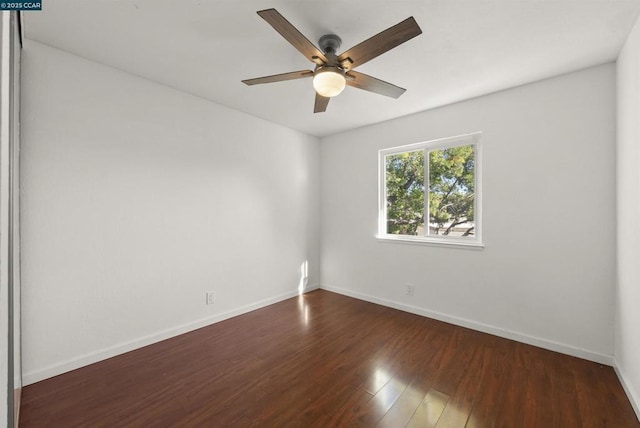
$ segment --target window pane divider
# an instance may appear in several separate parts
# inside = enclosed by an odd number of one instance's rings
[[[430,230],[430,179],[429,181],[430,173],[430,150],[424,148],[424,176],[425,192],[424,215],[424,231],[423,236],[428,238]]]

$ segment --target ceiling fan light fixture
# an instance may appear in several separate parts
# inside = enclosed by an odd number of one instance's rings
[[[354,71],[353,69],[371,60],[419,35],[422,31],[412,16],[339,54],[337,52],[341,45],[341,38],[334,34],[324,34],[318,41],[319,49],[282,15],[275,9],[271,8],[256,12],[308,60],[315,64],[315,70],[302,70],[243,80],[245,85],[253,85],[313,77],[313,86],[315,90],[314,114],[325,112],[330,99],[340,94],[347,84],[352,87],[390,97],[397,98],[404,93],[405,89],[365,74]]]
[[[313,79],[313,87],[318,94],[324,97],[333,97],[339,95],[344,89],[346,85],[346,79],[344,73],[337,67],[326,67],[316,69]]]

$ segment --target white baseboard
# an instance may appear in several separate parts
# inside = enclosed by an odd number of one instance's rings
[[[296,296],[300,293],[296,290],[262,300],[216,315],[198,320],[165,330],[130,341],[119,344],[65,361],[60,362],[41,369],[34,370],[23,374],[22,381],[23,386],[31,384],[119,355],[155,343],[240,315],[247,313]],[[305,288],[304,293],[319,288],[319,285],[310,285]]]
[[[380,298],[370,295],[346,289],[325,284],[321,284],[319,288],[362,300],[430,318],[482,332],[528,344],[553,351],[611,366],[613,365],[613,356],[609,355],[601,354],[564,344],[493,326],[466,319],[448,315],[438,312],[398,302]]]
[[[633,408],[639,421],[640,421],[640,395],[636,392],[626,376],[624,370],[620,366],[615,358],[614,359],[613,367]]]

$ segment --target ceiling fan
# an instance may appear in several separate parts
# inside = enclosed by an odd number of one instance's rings
[[[269,24],[308,59],[316,65],[314,70],[303,70],[245,80],[241,81],[248,85],[262,84],[302,78],[313,77],[313,86],[316,91],[314,113],[326,111],[330,98],[341,93],[346,85],[391,97],[397,98],[404,93],[405,89],[365,74],[354,71],[353,69],[413,38],[422,33],[413,16],[381,32],[346,51],[338,55],[337,51],[341,44],[341,39],[337,35],[331,34],[322,36],[318,41],[321,51],[276,10],[272,8],[256,12]]]

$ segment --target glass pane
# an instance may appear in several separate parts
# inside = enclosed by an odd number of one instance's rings
[[[424,180],[425,171],[424,166],[424,150],[416,151],[385,156],[386,170],[386,198],[387,234],[417,235],[424,236],[425,185]]]
[[[473,237],[475,233],[474,211],[475,203],[475,152],[473,144],[456,147],[430,151],[429,157],[429,235],[441,235],[463,237]]]

